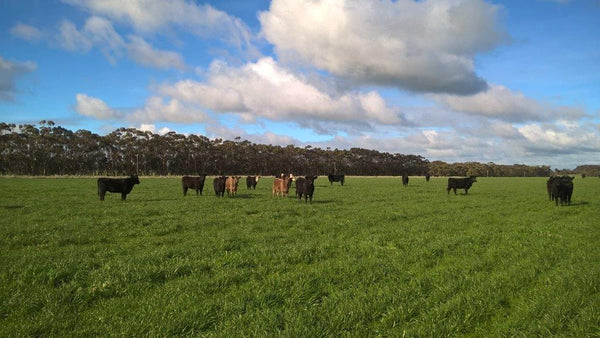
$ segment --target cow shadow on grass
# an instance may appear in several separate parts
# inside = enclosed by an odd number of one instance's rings
[[[586,201],[579,201],[577,202],[572,202],[568,205],[565,206],[576,206],[589,205],[590,203]]]
[[[257,197],[255,195],[247,194],[237,194],[234,196],[228,198],[239,199],[253,199]],[[229,197],[225,195],[224,197]]]
[[[319,200],[313,199],[312,204],[329,204],[334,203],[337,201],[331,200]],[[305,202],[304,199],[301,199],[301,203],[304,204]],[[309,201],[305,204],[311,204],[311,202]],[[297,198],[295,198],[296,202],[299,202]]]
[[[24,208],[24,206],[22,205],[0,205],[0,209],[8,209],[6,210],[19,209]]]

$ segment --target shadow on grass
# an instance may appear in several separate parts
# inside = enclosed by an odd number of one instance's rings
[[[589,205],[590,203],[586,201],[579,201],[577,202],[573,202],[569,205],[565,205],[568,206],[574,206]],[[559,205],[560,207],[560,204]]]
[[[319,200],[313,199],[312,204],[330,204],[335,202],[337,201],[331,200]],[[301,203],[305,204],[304,199],[303,200],[302,198]],[[305,203],[307,204],[311,204],[311,202],[309,201]],[[295,200],[298,202],[298,201],[296,198]]]
[[[5,205],[0,205],[0,209],[5,209],[9,210],[14,209],[20,209],[25,207],[22,205],[9,205],[3,206]]]

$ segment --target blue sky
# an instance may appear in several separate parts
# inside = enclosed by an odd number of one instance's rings
[[[395,153],[418,154],[431,160],[492,162],[504,164],[522,163],[567,168],[600,162],[600,0],[559,0],[494,1],[472,0],[371,0],[367,1],[307,0],[150,1],[146,0],[7,0],[0,3],[0,122],[37,124],[41,120],[51,120],[71,130],[84,129],[103,134],[120,127],[134,127],[160,133],[171,131],[232,139],[238,136],[258,143],[339,148],[360,147]]]

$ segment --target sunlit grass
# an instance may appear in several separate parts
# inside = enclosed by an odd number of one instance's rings
[[[572,206],[557,207],[547,200],[544,178],[479,178],[467,195],[445,194],[445,179],[412,178],[408,187],[402,187],[400,178],[348,178],[345,187],[317,178],[313,204],[271,196],[271,179],[260,180],[256,192],[241,188],[237,198],[215,198],[209,179],[203,196],[182,195],[179,178],[143,178],[124,202],[118,194],[107,195],[105,202],[98,201],[94,179],[0,179],[0,274],[0,336],[183,335],[250,336],[338,336],[347,333],[352,336],[443,336],[448,335],[501,336],[591,336],[600,334],[600,266],[599,179],[576,180]]]

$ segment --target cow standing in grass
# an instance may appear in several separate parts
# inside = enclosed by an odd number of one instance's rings
[[[334,182],[340,182],[342,187],[344,185],[345,177],[345,175],[343,174],[335,175],[337,174],[330,174],[327,176],[331,186],[333,183]]]
[[[308,199],[312,204],[312,200],[314,191],[314,180],[317,179],[317,176],[304,176],[306,177],[301,177],[297,179],[295,183],[296,189],[296,194],[300,202],[303,195],[306,203]]]
[[[457,194],[457,189],[464,189],[465,191],[465,195],[468,194],[468,191],[474,182],[478,182],[477,181],[475,176],[471,176],[467,178],[449,178],[448,180],[447,191],[448,195],[451,189],[452,190],[454,191],[455,195]]]
[[[128,178],[98,178],[97,183],[98,193],[100,201],[104,201],[105,195],[107,191],[113,193],[121,193],[121,199],[126,201],[126,196],[131,192],[135,184],[139,184],[140,183],[139,179],[137,175],[132,175]]]
[[[196,190],[196,195],[202,195],[202,193],[205,181],[206,176],[204,173],[203,175],[197,176],[183,176],[182,179],[182,183],[183,195],[186,196],[187,194],[188,189],[192,189]]]
[[[551,187],[551,197],[555,202],[555,204],[557,207],[560,201],[560,206],[565,205],[570,205],[573,191],[573,181],[574,177],[564,176],[552,178]]]
[[[273,184],[272,191],[272,195],[275,196],[287,196],[288,193],[291,186],[292,179],[291,174],[290,176],[282,178],[275,178]]]
[[[223,197],[225,192],[225,184],[227,177],[225,176],[220,176],[213,179],[213,185],[215,193],[217,197]]]
[[[247,176],[246,181],[247,188],[248,190],[252,189],[255,190],[256,188],[257,182],[259,181],[260,177],[261,176]]]
[[[548,179],[546,183],[547,193],[550,201],[552,201],[554,200],[553,196],[553,192],[554,186],[558,179],[558,177],[554,177],[554,176]]]
[[[404,187],[408,186],[409,180],[409,176],[405,174],[403,175],[402,176],[402,183]]]
[[[233,176],[231,177],[227,177],[225,183],[225,189],[228,195],[228,196],[232,197],[236,195],[238,189],[239,179],[242,177],[237,176]]]

